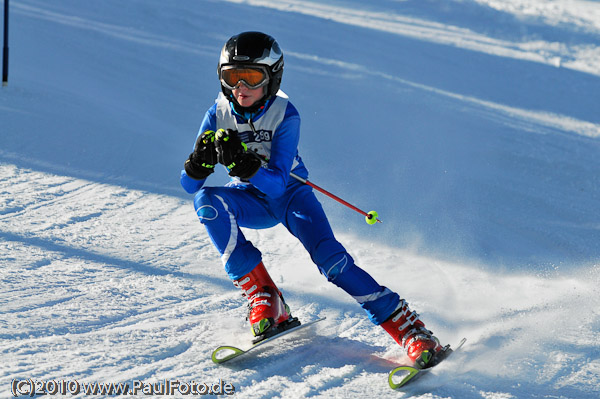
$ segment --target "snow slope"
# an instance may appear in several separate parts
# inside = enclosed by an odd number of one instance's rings
[[[239,398],[391,397],[385,374],[403,356],[381,329],[371,326],[352,299],[321,277],[300,244],[282,228],[248,232],[298,318],[328,317],[319,326],[255,357],[226,367],[214,367],[208,355],[217,344],[248,341],[244,300],[227,279],[214,248],[194,215],[191,198],[178,187],[178,173],[192,146],[200,120],[219,90],[215,70],[219,48],[230,35],[246,30],[263,30],[278,38],[286,56],[283,87],[303,115],[301,150],[312,180],[362,208],[377,210],[385,223],[368,227],[359,215],[321,196],[337,235],[361,266],[409,301],[444,343],[469,338],[462,354],[433,372],[437,375],[410,393],[415,398],[597,398],[600,394],[600,141],[600,3],[596,1],[536,0],[391,1],[211,1],[105,0],[101,2],[16,0],[11,3],[9,86],[0,89],[0,397],[9,397],[12,379],[77,380],[81,382],[188,381],[215,383],[221,379],[234,385]],[[218,185],[227,179],[221,171],[212,181]]]

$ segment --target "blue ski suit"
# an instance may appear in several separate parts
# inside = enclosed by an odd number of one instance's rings
[[[309,186],[290,177],[290,171],[303,178],[308,178],[308,171],[298,153],[298,146],[300,130],[300,115],[283,91],[279,91],[276,96],[268,100],[264,107],[253,115],[239,115],[228,100],[220,93],[216,102],[206,113],[199,130],[198,135],[207,130],[234,129],[250,149],[269,159],[248,182],[235,178],[223,187],[204,187],[205,180],[193,180],[182,169],[181,184],[188,193],[195,193],[194,206],[200,221],[205,227],[213,243],[219,252],[229,279],[236,280],[252,271],[262,260],[261,252],[245,238],[239,227],[258,229],[269,228],[281,223],[302,243],[321,272],[330,281],[351,295],[363,307],[373,324],[381,324],[393,313],[400,301],[399,295],[380,285],[367,273],[356,265],[344,247],[336,240],[322,207]]]

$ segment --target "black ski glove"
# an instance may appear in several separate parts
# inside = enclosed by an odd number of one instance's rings
[[[253,152],[248,150],[246,144],[239,139],[237,131],[229,129],[226,131],[220,128],[215,135],[216,150],[218,155],[219,162],[228,168],[230,176],[235,176],[246,180],[254,176],[261,166],[261,161],[259,156]]]
[[[185,162],[184,167],[186,174],[193,179],[198,180],[204,179],[214,172],[214,168],[218,160],[215,144],[215,131],[207,130],[200,135],[197,140],[194,151]]]

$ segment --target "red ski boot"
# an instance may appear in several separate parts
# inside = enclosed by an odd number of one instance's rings
[[[424,324],[419,318],[417,312],[411,312],[406,302],[402,299],[397,308],[391,316],[381,325],[392,337],[399,345],[405,349],[409,358],[415,363],[415,367],[420,368],[426,368],[435,365],[435,355],[443,349],[437,338],[433,336],[432,332],[426,329]]]
[[[249,313],[248,316],[254,336],[259,337],[256,342],[274,335],[286,329],[300,324],[296,319],[291,317],[289,308],[285,303],[281,294],[266,270],[264,265],[261,261],[252,271],[241,278],[233,282],[236,287],[243,289],[243,294],[248,300]]]

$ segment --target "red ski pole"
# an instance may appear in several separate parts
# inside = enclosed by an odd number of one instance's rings
[[[369,224],[382,223],[382,222],[378,217],[378,213],[375,211],[366,212],[360,209],[328,191],[313,183],[308,180],[301,177],[291,172],[290,171],[290,176],[299,181],[326,195],[331,198],[355,211],[359,213],[364,216],[367,223]]]
[[[303,183],[324,194],[342,204],[359,213],[364,216],[367,223],[372,225],[378,222],[381,223],[383,222],[378,218],[378,213],[375,211],[366,212],[360,209],[337,196],[333,194],[313,183],[291,172],[288,174],[293,178]],[[249,152],[265,162],[269,161],[267,157],[256,152],[250,151]],[[217,138],[228,135],[229,134],[222,129],[218,129],[217,132]],[[252,123],[249,120],[249,124],[253,132],[257,133]]]

